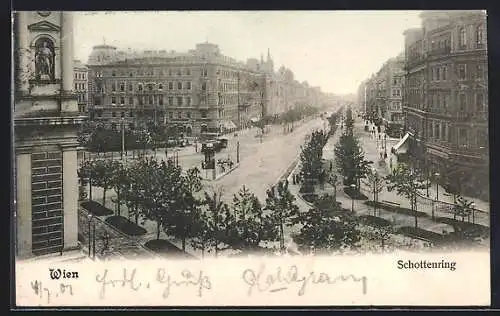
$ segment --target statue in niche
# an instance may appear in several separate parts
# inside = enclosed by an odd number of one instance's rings
[[[47,39],[41,39],[37,41],[36,48],[35,60],[36,78],[38,80],[54,80],[54,51],[53,46],[51,41]]]

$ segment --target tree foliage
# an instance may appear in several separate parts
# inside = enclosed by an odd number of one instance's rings
[[[415,212],[415,227],[418,227],[417,200],[419,190],[427,188],[428,183],[422,176],[422,175],[412,170],[405,164],[399,164],[392,174],[388,175],[385,179],[386,179],[387,187],[389,191],[396,190],[397,193],[407,198],[410,202],[411,210]]]
[[[336,250],[342,250],[355,248],[360,239],[360,233],[357,222],[350,212],[343,211],[332,196],[324,195],[316,202],[314,207],[307,212],[299,215],[295,221],[302,225],[300,232],[294,239],[302,250],[308,250],[315,253],[320,252],[330,252]]]

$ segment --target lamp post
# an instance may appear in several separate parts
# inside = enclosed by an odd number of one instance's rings
[[[122,143],[121,158],[123,162],[125,158],[125,137],[124,132],[125,128],[124,119],[122,116],[121,121],[121,129]]]
[[[237,159],[237,163],[241,162],[240,161],[240,143],[241,142],[237,141],[236,153]]]
[[[354,198],[355,197],[351,196],[351,212],[354,213]],[[354,191],[356,187],[356,185],[355,184],[351,184],[350,186]]]
[[[91,257],[91,254],[92,244],[96,245],[95,244],[95,240],[93,244],[92,241],[92,232],[91,227],[92,229],[92,224],[93,214],[89,213],[88,216],[88,234],[89,242],[88,246],[89,252],[89,257]],[[94,228],[95,230],[95,227]],[[94,232],[95,234],[95,231]]]
[[[440,200],[439,199],[439,182],[438,180],[440,175],[437,171],[434,175],[437,181],[436,182],[436,201]]]

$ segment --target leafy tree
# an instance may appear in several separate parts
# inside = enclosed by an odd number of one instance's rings
[[[355,184],[358,191],[360,187],[360,180],[365,177],[369,169],[370,161],[365,160],[363,151],[357,139],[352,135],[342,134],[334,150],[335,154],[335,162],[339,173],[343,175],[344,179],[344,184],[348,185],[351,184]]]
[[[181,169],[177,167],[170,161],[163,161],[159,162],[154,158],[148,158],[141,160],[141,168],[143,172],[138,194],[141,207],[140,211],[145,219],[155,221],[157,225],[156,238],[159,239],[161,228],[168,230],[170,226],[168,226],[169,213],[176,209],[174,208],[182,203],[178,202],[182,197],[182,190]]]
[[[278,182],[278,184],[267,191],[266,204],[265,209],[270,211],[270,221],[274,224],[273,226],[278,228],[278,237],[280,241],[280,247],[281,251],[284,251],[284,226],[293,226],[293,219],[299,215],[299,209],[295,202],[295,198],[288,188],[288,180]]]
[[[129,188],[130,184],[130,178],[128,170],[122,163],[118,163],[115,168],[115,172],[113,173],[112,180],[112,187],[115,191],[117,195],[113,202],[115,202],[117,206],[117,210],[119,217],[121,214],[121,205],[125,202],[123,198],[123,193]]]
[[[326,179],[327,183],[331,185],[334,189],[333,193],[334,193],[333,197],[336,201],[337,189],[337,185],[340,184],[337,174],[336,174],[333,172],[329,172],[327,175]]]
[[[308,249],[313,252],[317,252],[348,249],[356,247],[360,239],[360,232],[357,227],[358,225],[355,217],[341,209],[334,199],[330,196],[325,195],[315,203],[315,207],[311,208],[308,212],[300,214],[295,221],[302,225],[300,232],[294,239],[302,250]]]
[[[371,171],[367,173],[366,181],[363,182],[371,189],[369,190],[373,193],[374,209],[374,214],[376,217],[377,206],[379,194],[384,189],[385,183],[384,178],[378,174],[378,173],[375,169],[371,169]]]
[[[469,217],[473,210],[473,208],[474,202],[466,199],[462,196],[458,196],[457,201],[453,209],[454,209],[454,218],[455,220],[457,216],[462,218],[462,221],[465,221],[465,217]]]
[[[233,212],[235,219],[228,242],[229,245],[236,249],[245,250],[253,250],[258,248],[260,241],[270,237],[269,232],[267,229],[270,225],[270,217],[263,214],[262,206],[257,197],[244,186],[243,186],[238,193],[233,196]]]
[[[176,192],[178,194],[177,198],[171,200],[176,200],[175,207],[166,214],[168,222],[172,224],[165,227],[166,233],[181,239],[182,245],[182,250],[185,250],[186,244],[186,239],[193,235],[192,227],[198,224],[195,222],[197,214],[196,210],[200,203],[196,197],[196,193],[200,191],[202,187],[200,173],[199,169],[193,168],[188,170],[180,179],[180,186]]]
[[[417,202],[417,197],[420,189],[425,189],[428,184],[426,180],[419,174],[415,172],[415,174],[406,164],[400,164],[394,171],[394,172],[386,177],[388,191],[396,190],[397,193],[406,197],[410,202],[411,210],[414,211],[415,217],[415,226],[417,229],[418,225]]]
[[[212,194],[205,192],[205,196],[201,206],[205,209],[202,212],[203,216],[199,225],[197,225],[198,228],[192,242],[193,247],[204,250],[208,246],[214,248],[216,258],[220,249],[221,251],[220,245],[222,241],[226,241],[229,237],[231,228],[234,227],[234,216],[231,214],[229,206],[222,200],[222,194],[215,192]]]
[[[391,226],[367,226],[365,231],[364,234],[367,239],[377,242],[380,242],[380,246],[383,251],[388,245],[387,246],[387,241],[390,240],[391,236],[394,232],[394,228]]]
[[[115,161],[110,159],[104,160],[97,160],[93,161],[90,165],[92,177],[91,180],[93,185],[103,188],[103,201],[102,203],[105,207],[106,199],[106,194],[109,189],[113,186],[114,180],[114,175],[119,167],[119,163]]]

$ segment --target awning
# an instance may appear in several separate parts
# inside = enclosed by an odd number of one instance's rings
[[[231,129],[235,129],[238,127],[231,121],[225,121],[225,123],[224,121],[222,125],[223,127],[224,128],[229,130]]]
[[[409,133],[406,133],[400,141],[394,146],[393,146],[391,151],[395,154],[397,155],[399,154],[403,154],[407,153],[408,149],[408,143]]]

